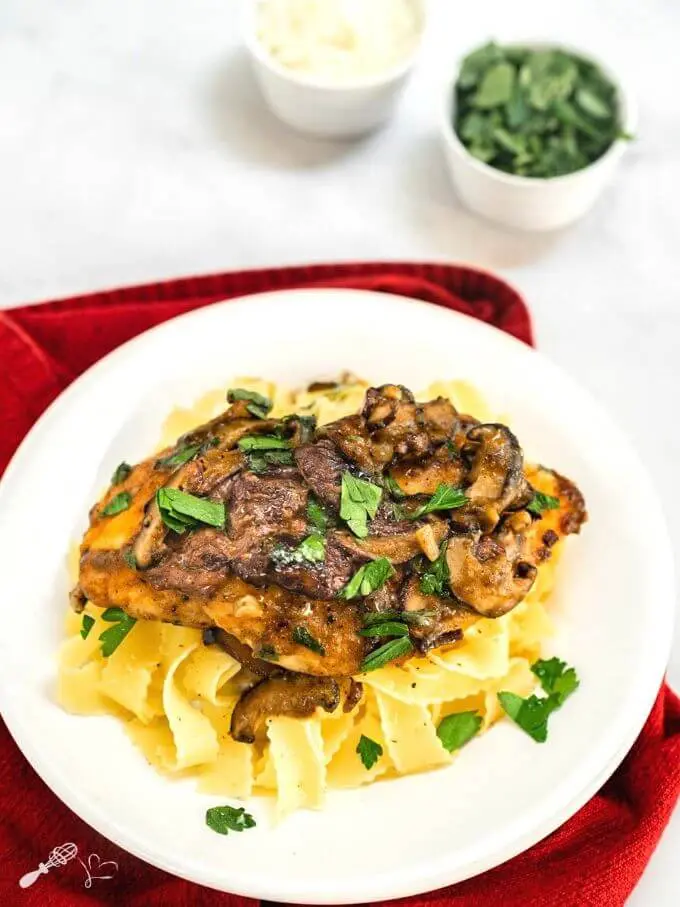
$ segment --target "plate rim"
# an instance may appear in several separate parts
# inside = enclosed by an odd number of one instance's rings
[[[484,333],[491,331],[503,342],[541,359],[544,364],[564,378],[602,414],[625,440],[627,452],[651,493],[649,503],[660,519],[659,524],[664,530],[658,544],[658,561],[665,573],[661,585],[666,587],[665,606],[659,601],[657,619],[666,618],[659,634],[661,643],[656,652],[653,665],[647,665],[646,683],[640,685],[633,712],[635,720],[629,720],[627,733],[619,732],[620,743],[599,770],[537,828],[535,824],[491,855],[467,866],[464,872],[447,872],[444,857],[418,866],[418,879],[410,869],[411,883],[400,879],[400,870],[385,872],[361,883],[358,888],[349,882],[340,895],[326,896],[321,892],[309,893],[289,883],[289,890],[283,893],[254,879],[254,884],[240,885],[237,891],[205,876],[203,872],[177,868],[160,854],[149,851],[140,838],[117,825],[93,804],[78,796],[76,788],[66,785],[31,741],[30,733],[12,709],[9,695],[0,687],[0,709],[12,738],[38,775],[61,801],[87,824],[129,853],[169,873],[215,890],[286,903],[324,904],[358,903],[369,900],[388,900],[436,890],[476,876],[518,855],[545,838],[577,812],[614,772],[634,743],[652,708],[662,682],[671,647],[674,618],[674,575],[672,545],[658,495],[634,446],[592,394],[565,371],[537,350],[504,331],[474,317],[420,299],[376,291],[350,288],[303,287],[261,292],[225,299],[173,317],[140,333],[114,349],[89,367],[55,398],[31,428],[13,455],[0,481],[0,507],[15,472],[30,455],[37,439],[70,401],[129,350],[148,341],[149,336],[172,328],[177,321],[200,318],[213,310],[266,302],[273,297],[306,295],[379,297],[392,303],[436,310],[445,318],[461,319]],[[418,880],[426,875],[425,883]]]

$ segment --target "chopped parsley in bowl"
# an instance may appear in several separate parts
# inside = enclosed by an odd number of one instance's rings
[[[616,87],[596,63],[561,48],[534,48],[523,46],[501,46],[492,42],[470,53],[463,61],[455,86],[456,94],[454,128],[461,142],[475,158],[495,168],[514,175],[547,179],[572,173],[582,169],[600,158],[618,138],[628,138],[622,126]]]

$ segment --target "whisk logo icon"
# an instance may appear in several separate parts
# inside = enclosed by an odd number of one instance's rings
[[[19,881],[20,888],[27,888],[34,884],[41,875],[46,874],[53,868],[63,866],[76,857],[86,873],[86,878],[84,884],[84,888],[91,888],[93,880],[110,880],[118,869],[118,864],[114,861],[102,861],[99,855],[91,852],[85,863],[78,855],[78,846],[72,842],[67,842],[54,848],[50,853],[47,861],[40,863],[38,868],[25,874]]]

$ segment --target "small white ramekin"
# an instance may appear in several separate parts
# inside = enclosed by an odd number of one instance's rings
[[[337,83],[309,75],[297,73],[282,66],[270,56],[262,45],[257,34],[257,8],[259,0],[246,0],[243,5],[243,24],[244,42],[249,53],[256,77],[268,106],[284,122],[295,130],[319,137],[338,138],[350,138],[376,129],[390,118],[401,90],[417,58],[425,26],[426,11],[424,0],[414,0],[421,20],[420,38],[413,52],[397,66],[377,75],[346,83]]]
[[[471,155],[455,132],[455,87],[463,60],[446,88],[441,126],[445,155],[454,186],[463,203],[472,211],[505,226],[526,230],[545,231],[565,226],[581,217],[589,210],[610,180],[628,144],[627,140],[617,139],[601,157],[583,169],[567,175],[546,179],[512,175],[488,165]],[[543,42],[513,42],[513,46],[523,46],[535,49],[561,49],[579,56],[597,65],[616,87],[623,131],[633,135],[638,120],[631,94],[624,90],[622,80],[606,65],[592,55],[562,44]]]

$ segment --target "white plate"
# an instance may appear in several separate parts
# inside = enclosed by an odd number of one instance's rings
[[[396,297],[349,290],[302,290],[268,294],[201,309],[162,325],[116,350],[74,383],[44,415],[21,446],[0,487],[0,610],[0,685],[3,714],[19,746],[46,783],[82,819],[128,851],[172,873],[218,889],[265,899],[319,904],[384,900],[440,887],[482,872],[532,845],[570,817],[616,768],[641,728],[661,682],[671,639],[673,600],[672,559],[662,514],[648,477],[624,437],[586,393],[540,355],[495,329],[437,307]],[[204,809],[220,800],[198,794],[190,781],[171,782],[151,769],[114,719],[73,717],[61,711],[53,700],[54,656],[60,637],[68,586],[64,560],[69,543],[85,528],[87,509],[120,460],[142,458],[157,439],[160,422],[169,409],[241,374],[260,375],[295,384],[348,368],[376,382],[397,381],[419,390],[435,378],[465,378],[477,384],[498,412],[508,414],[530,458],[552,465],[577,481],[586,496],[590,517],[581,537],[569,541],[554,602],[559,628],[553,651],[577,666],[582,686],[552,721],[548,743],[539,746],[508,721],[468,745],[449,768],[331,795],[323,812],[301,811],[276,828],[264,799],[248,804],[259,821],[256,830],[223,838],[204,827]]]

